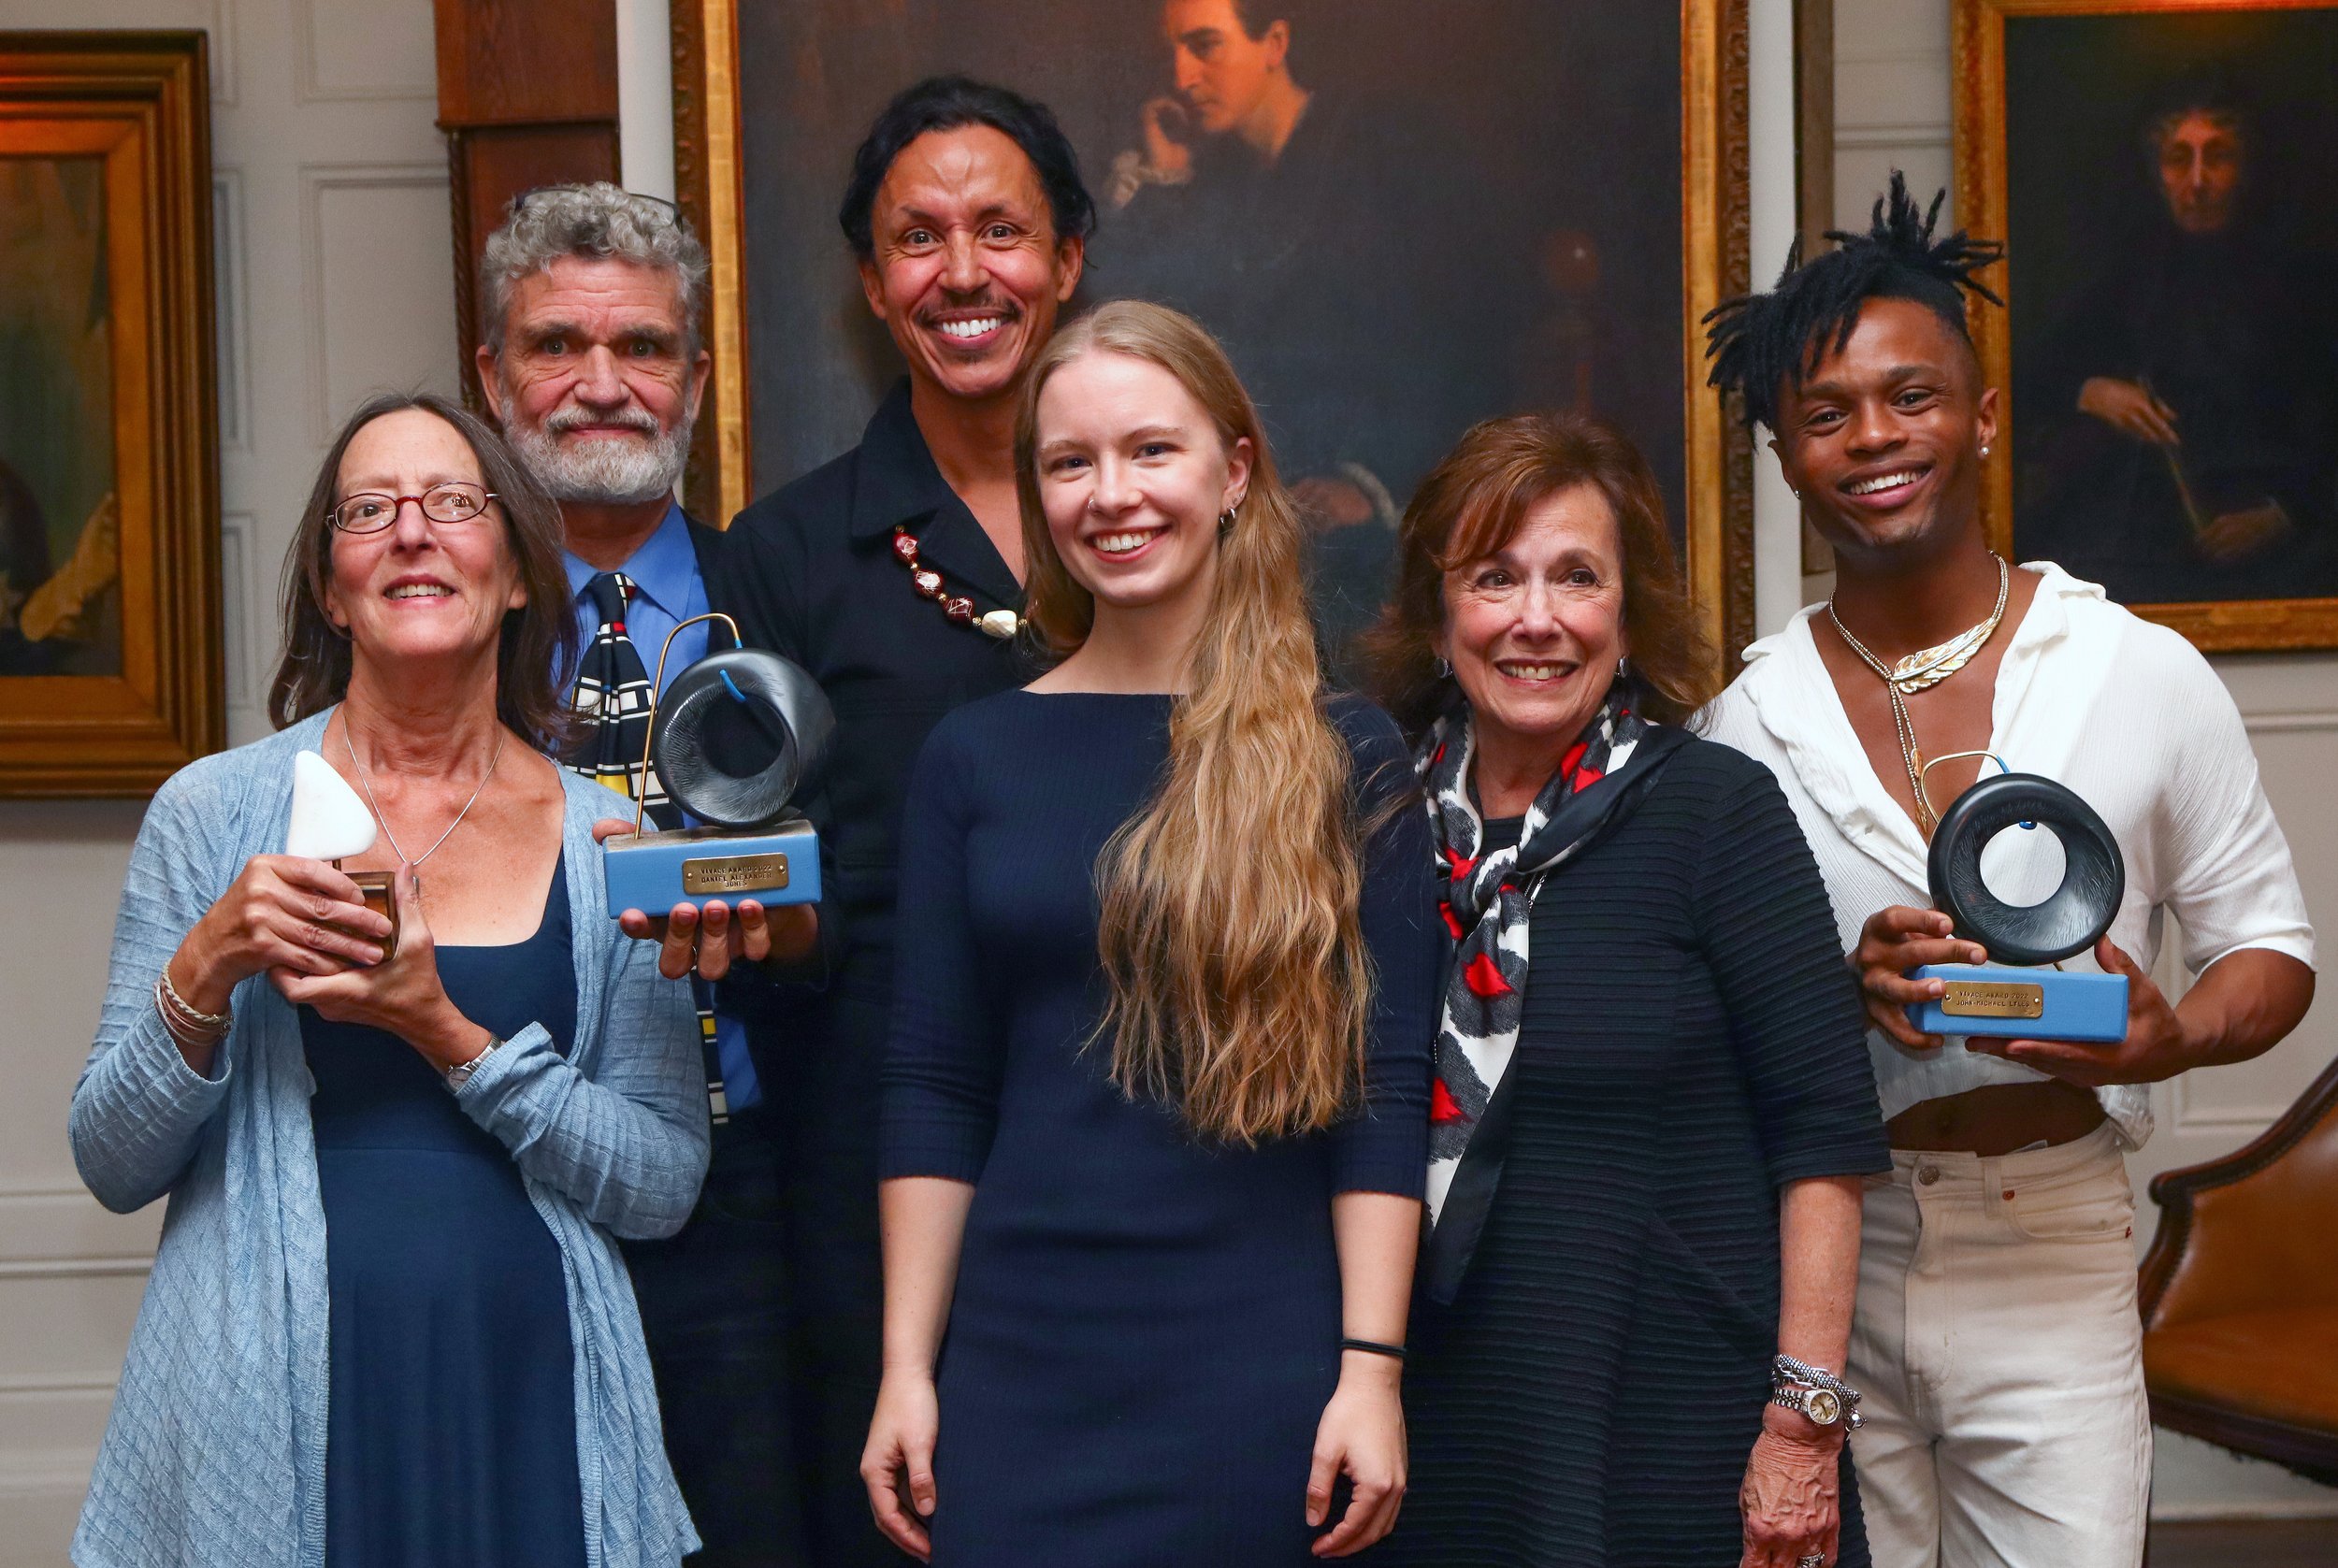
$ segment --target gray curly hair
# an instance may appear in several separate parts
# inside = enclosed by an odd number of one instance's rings
[[[662,202],[631,194],[610,182],[545,187],[516,200],[504,223],[486,241],[480,264],[478,295],[485,348],[498,358],[503,349],[512,291],[520,281],[564,256],[621,260],[671,273],[676,281],[691,358],[701,349],[700,317],[709,272],[708,252],[676,210]]]

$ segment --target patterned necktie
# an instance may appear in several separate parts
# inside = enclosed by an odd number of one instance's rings
[[[580,662],[573,701],[582,730],[567,762],[570,769],[629,799],[643,799],[645,816],[659,829],[682,827],[684,815],[644,759],[655,698],[651,678],[626,626],[626,609],[639,594],[635,583],[621,572],[603,571],[585,585],[600,622]],[[729,1119],[709,986],[693,975],[712,1117],[717,1126]]]
[[[645,814],[659,829],[682,827],[682,815],[645,760],[654,698],[650,675],[625,625],[628,608],[640,593],[635,583],[621,572],[603,571],[585,585],[600,622],[581,659],[574,695],[575,711],[585,727],[569,758],[570,767],[628,798],[645,801]]]

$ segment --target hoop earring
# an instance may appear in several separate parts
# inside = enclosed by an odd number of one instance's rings
[[[1446,657],[1439,655],[1435,658],[1436,674],[1440,679],[1450,679],[1454,673],[1450,663]]]
[[[1236,512],[1234,507],[1228,507],[1218,518],[1218,537],[1221,539],[1229,536],[1234,529],[1236,518]]]

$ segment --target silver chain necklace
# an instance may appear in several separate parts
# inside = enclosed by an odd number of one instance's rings
[[[408,859],[371,789],[368,772],[354,752],[347,722],[344,717],[344,749],[357,773],[362,789],[394,852],[410,867],[417,868],[442,845],[465,818],[493,776],[510,730],[498,724],[498,739],[488,768],[473,793],[436,842],[420,856]]]

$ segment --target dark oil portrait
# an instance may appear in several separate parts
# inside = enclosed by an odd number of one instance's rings
[[[2338,597],[2338,214],[2330,198],[2338,186],[2338,9],[2231,9],[2208,13],[2008,17],[2004,32],[2007,199],[2014,439],[2013,543],[2023,558],[2051,557],[2126,603],[2158,605]]]
[[[0,156],[0,675],[113,675],[122,672],[122,629],[118,580],[120,527],[113,440],[116,424],[108,296],[105,168],[99,157]]]
[[[1316,525],[1316,605],[1335,646],[1372,616],[1388,583],[1397,518],[1422,473],[1472,421],[1535,406],[1595,408],[1631,431],[1667,486],[1677,529],[1683,513],[1681,38],[1679,7],[1568,0],[1027,0],[976,7],[939,0],[797,0],[738,7],[739,91],[754,490],[762,494],[851,445],[898,367],[888,338],[869,314],[833,217],[855,140],[889,95],[927,73],[959,71],[1013,87],[1051,106],[1073,141],[1100,211],[1080,298],[1148,297],[1191,311],[1221,337],[1261,408],[1280,468]]]

